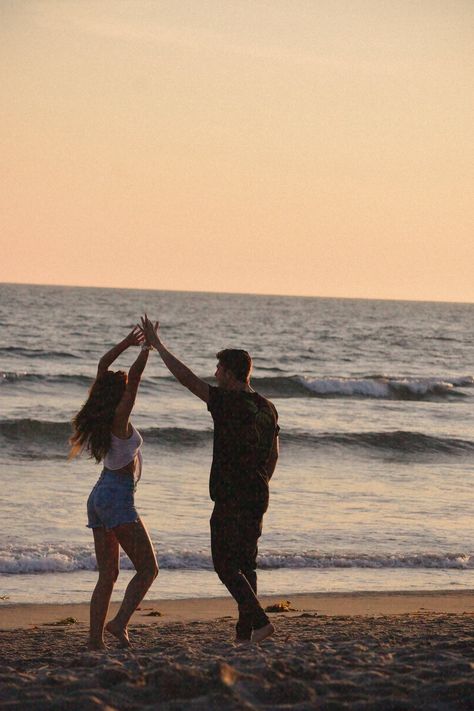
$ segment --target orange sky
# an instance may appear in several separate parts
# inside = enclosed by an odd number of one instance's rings
[[[0,3],[1,236],[0,281],[240,292],[474,301],[474,150],[474,3],[470,0],[167,0],[13,0]]]

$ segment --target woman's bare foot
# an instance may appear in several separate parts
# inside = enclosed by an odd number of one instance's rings
[[[119,648],[126,648],[131,646],[128,634],[128,631],[126,627],[124,628],[120,627],[113,619],[106,624],[105,629],[111,634],[116,637],[119,643]]]

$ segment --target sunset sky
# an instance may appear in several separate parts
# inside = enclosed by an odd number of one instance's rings
[[[166,289],[383,298],[474,301],[474,2],[465,0],[2,0],[0,7],[0,171],[0,215],[2,250],[0,281]]]

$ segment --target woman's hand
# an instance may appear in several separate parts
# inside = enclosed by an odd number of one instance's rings
[[[142,330],[137,324],[127,336],[125,340],[127,347],[134,346],[140,346],[145,341],[145,337]]]
[[[159,322],[157,321],[153,324],[148,318],[146,314],[141,319],[141,332],[148,345],[158,348],[159,340],[158,332],[159,328]]]
[[[97,377],[101,377],[106,372],[110,366],[128,347],[141,345],[145,339],[141,328],[137,325],[132,330],[123,340],[107,352],[100,360],[98,366]]]

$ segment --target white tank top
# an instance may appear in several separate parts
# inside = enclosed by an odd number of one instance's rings
[[[120,469],[126,466],[132,461],[134,461],[134,469],[133,476],[136,483],[140,479],[142,471],[142,455],[140,449],[144,439],[132,424],[132,435],[126,439],[123,439],[111,434],[111,445],[104,459],[104,465],[107,469],[114,470]]]

